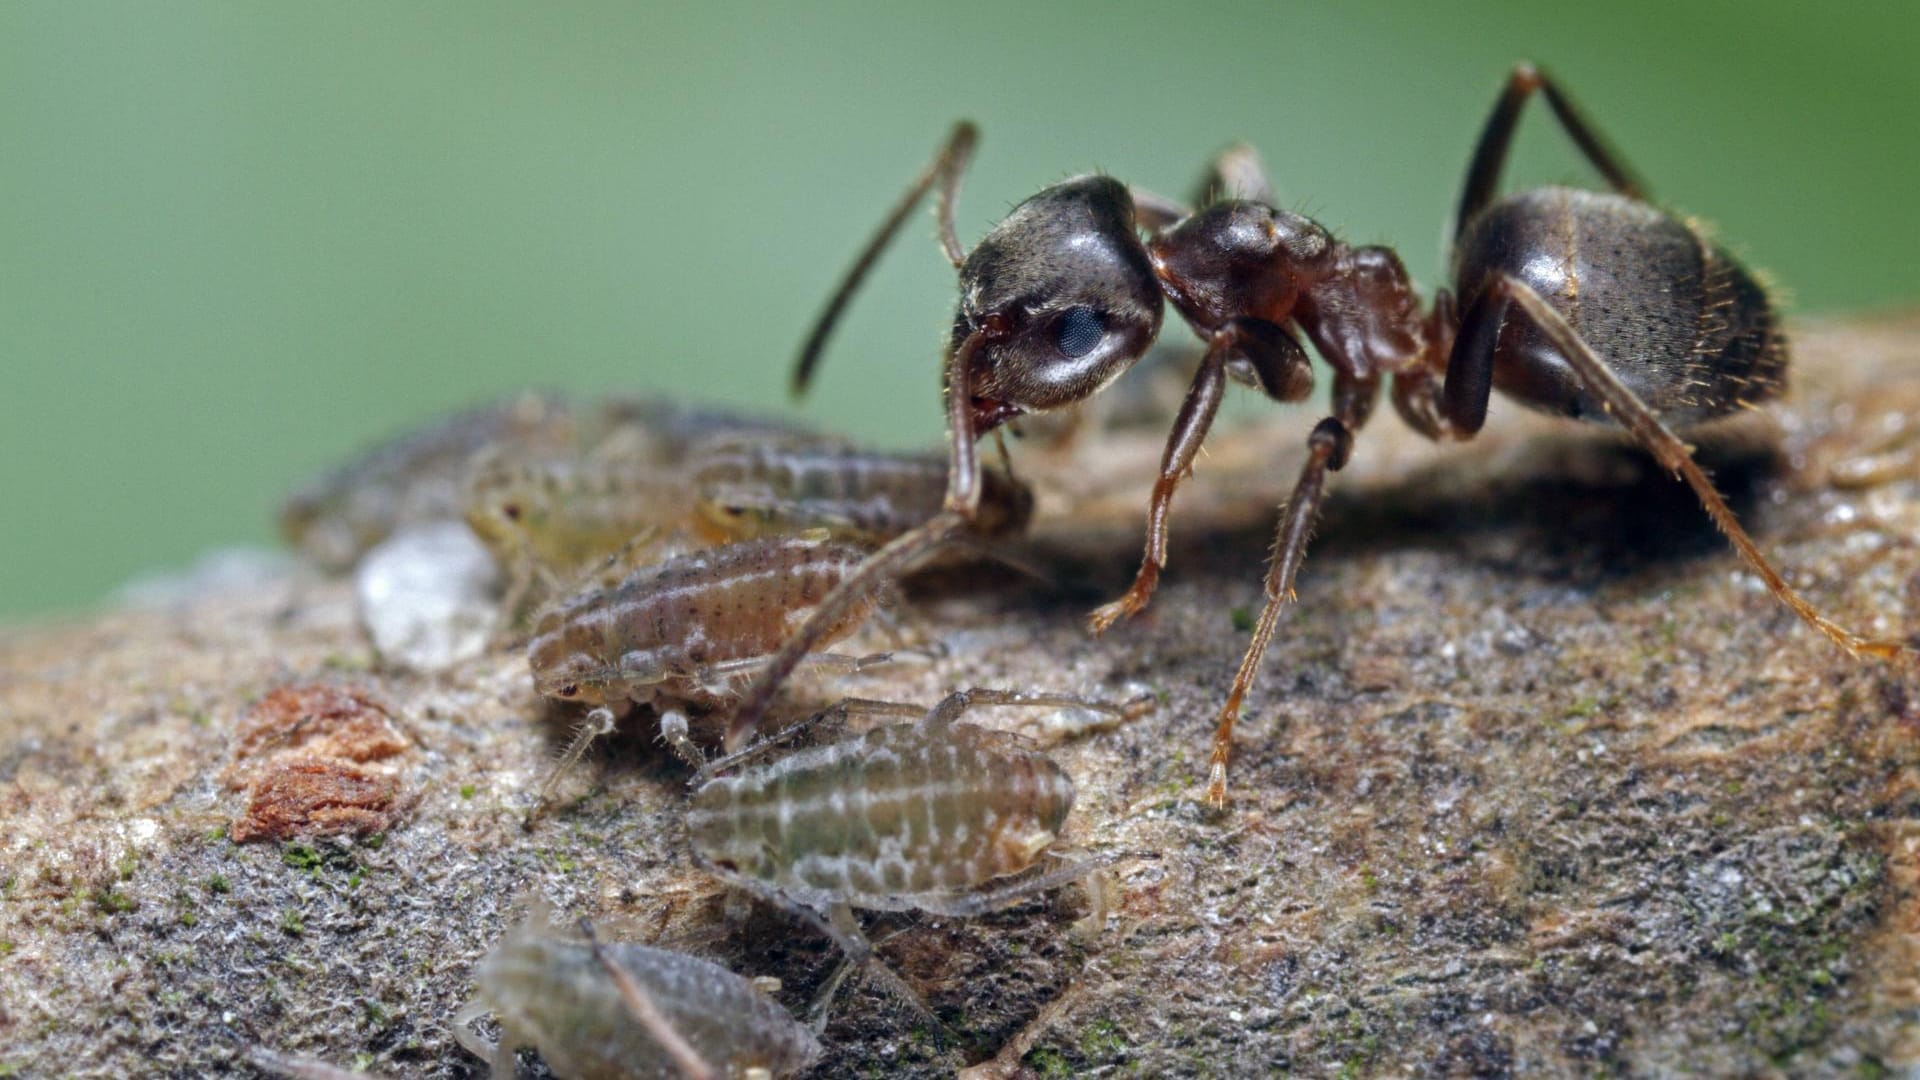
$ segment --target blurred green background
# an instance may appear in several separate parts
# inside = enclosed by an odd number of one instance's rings
[[[82,607],[134,573],[181,564],[211,544],[270,540],[275,502],[297,479],[388,433],[509,388],[638,389],[770,408],[783,406],[787,359],[833,278],[954,117],[972,116],[986,133],[960,209],[968,242],[1021,197],[1062,176],[1096,167],[1160,191],[1185,192],[1210,152],[1238,137],[1260,145],[1289,204],[1356,240],[1394,243],[1428,288],[1470,143],[1509,64],[1524,56],[1551,65],[1672,207],[1702,215],[1785,285],[1798,312],[1898,306],[1920,296],[1916,188],[1920,13],[1911,3],[1305,4],[1011,3],[737,6],[726,4],[101,4],[60,2],[0,4],[0,616]],[[932,441],[940,430],[934,361],[953,281],[922,220],[855,307],[808,411],[816,418],[894,444]],[[1523,129],[1518,180],[1586,180],[1564,141],[1536,115]]]

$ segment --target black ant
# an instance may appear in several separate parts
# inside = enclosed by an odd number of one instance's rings
[[[1852,655],[1891,659],[1910,651],[1900,644],[1865,639],[1829,621],[1791,589],[1753,543],[1674,431],[1759,405],[1783,391],[1788,349],[1763,286],[1697,227],[1651,206],[1645,188],[1545,71],[1517,64],[1483,130],[1469,167],[1453,233],[1453,285],[1424,310],[1399,257],[1389,247],[1349,247],[1307,217],[1270,206],[1255,158],[1230,150],[1213,168],[1214,191],[1226,193],[1194,212],[1101,175],[1076,176],[1019,203],[969,254],[955,239],[953,204],[977,131],[961,122],[889,216],[837,290],[799,355],[794,389],[803,391],[837,317],[878,255],[926,191],[937,185],[940,240],[961,281],[943,382],[952,452],[944,514],[886,547],[840,587],[848,601],[952,534],[976,511],[981,484],[975,439],[1016,416],[1070,406],[1099,391],[1146,352],[1169,300],[1207,347],[1175,422],[1152,494],[1144,559],[1131,588],[1090,616],[1096,633],[1147,605],[1164,565],[1170,504],[1216,414],[1228,377],[1252,384],[1278,402],[1302,401],[1314,383],[1303,335],[1334,372],[1331,411],[1308,435],[1308,458],[1278,523],[1262,612],[1217,722],[1207,800],[1221,806],[1233,728],[1305,553],[1328,473],[1342,468],[1388,374],[1394,406],[1405,421],[1434,440],[1465,440],[1481,430],[1494,389],[1537,411],[1624,427],[1642,448],[1691,486],[1708,514],[1779,601]],[[1549,186],[1494,198],[1521,110],[1536,91],[1612,190],[1597,192]],[[735,718],[736,738],[752,726],[780,678],[837,616],[830,596],[770,666]]]

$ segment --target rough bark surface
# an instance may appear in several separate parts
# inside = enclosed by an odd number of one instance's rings
[[[1043,499],[1033,549],[1046,583],[995,568],[942,572],[910,589],[898,622],[949,647],[942,660],[797,682],[792,710],[845,694],[931,702],[947,688],[985,684],[1122,696],[1141,683],[1163,704],[1129,727],[1071,738],[1053,751],[1081,788],[1067,831],[1075,847],[1155,853],[1118,866],[1105,929],[1076,935],[1089,895],[1075,886],[984,919],[866,916],[880,953],[959,1035],[942,1047],[871,979],[842,997],[816,1076],[942,1076],[997,1055],[1004,1075],[1242,1076],[1290,1068],[1309,1075],[1876,1074],[1920,1065],[1920,674],[1846,657],[1775,604],[1720,540],[1685,489],[1601,430],[1553,424],[1501,402],[1479,442],[1437,449],[1380,415],[1335,483],[1308,562],[1241,729],[1227,813],[1202,808],[1206,739],[1256,606],[1272,510],[1292,481],[1314,414],[1278,408],[1218,437],[1176,505],[1173,560],[1147,615],[1094,641],[1081,618],[1133,571],[1159,432],[1095,433],[1068,454],[1020,454]],[[0,1077],[250,1074],[246,1050],[265,1046],[391,1076],[467,1076],[483,1070],[448,1034],[475,967],[530,890],[620,936],[696,951],[749,975],[777,975],[797,1008],[837,960],[825,943],[781,914],[735,898],[689,864],[678,819],[687,775],[637,715],[570,778],[561,806],[525,829],[529,797],[574,719],[535,700],[523,656],[504,649],[435,679],[375,668],[345,584],[302,575],[263,588],[0,633]],[[1770,437],[1712,444],[1702,452],[1763,546],[1829,615],[1880,637],[1920,633],[1920,320],[1800,326],[1793,397],[1771,411]],[[363,692],[390,710],[402,749],[338,766],[394,794],[360,838],[234,841],[249,796],[232,771],[259,746],[259,701],[280,687],[319,682]],[[1001,710],[976,719],[1014,727],[1023,717]]]

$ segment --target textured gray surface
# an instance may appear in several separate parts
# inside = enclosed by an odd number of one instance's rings
[[[1920,1058],[1920,677],[1847,659],[1780,609],[1738,564],[1681,488],[1591,430],[1566,431],[1497,404],[1483,442],[1439,451],[1379,416],[1336,484],[1314,548],[1241,730],[1230,811],[1211,816],[1198,804],[1207,732],[1241,646],[1241,610],[1255,601],[1271,508],[1291,479],[1312,414],[1280,409],[1218,439],[1176,507],[1173,563],[1148,615],[1100,641],[1085,637],[1079,618],[1131,574],[1157,435],[1113,434],[1057,459],[1030,448],[1020,462],[1043,491],[1035,551],[1049,584],[999,570],[943,573],[909,591],[899,622],[950,647],[944,660],[798,684],[807,702],[846,693],[929,701],[951,686],[986,684],[1122,695],[1137,682],[1163,695],[1163,707],[1124,729],[1072,739],[1054,752],[1082,788],[1067,834],[1075,846],[1159,852],[1119,868],[1113,918],[1097,936],[1070,932],[1089,902],[1077,887],[981,920],[869,917],[880,952],[963,1038],[942,1050],[871,983],[842,998],[817,1076],[944,1075],[1013,1044],[1035,1075],[1247,1075],[1286,1065],[1314,1075],[1766,1073],[1866,1075]],[[375,671],[345,584],[302,580],[0,636],[0,1076],[248,1073],[238,1054],[256,1044],[401,1076],[461,1076],[479,1071],[446,1030],[517,895],[531,889],[625,937],[698,951],[746,974],[781,976],[788,1004],[801,1004],[835,957],[780,914],[730,899],[688,864],[677,816],[686,772],[632,723],[571,779],[561,806],[528,831],[522,813],[569,721],[533,700],[523,657],[501,651],[434,680]],[[1740,512],[1810,596],[1855,628],[1897,636],[1920,625],[1920,323],[1800,326],[1796,398],[1777,411],[1777,453],[1734,448],[1709,455]],[[402,788],[405,810],[378,840],[234,844],[224,833],[245,800],[222,783],[247,706],[275,686],[309,680],[363,687],[389,704],[413,748],[381,762]]]

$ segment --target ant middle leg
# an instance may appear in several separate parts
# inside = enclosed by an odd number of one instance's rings
[[[1356,379],[1341,373],[1334,391],[1335,415],[1322,420],[1308,437],[1309,454],[1293,491],[1283,509],[1276,529],[1269,569],[1264,582],[1265,603],[1218,720],[1212,742],[1206,801],[1215,808],[1223,808],[1226,802],[1226,775],[1235,724],[1276,628],[1281,607],[1294,598],[1294,581],[1305,557],[1324,490],[1326,473],[1341,470],[1350,455],[1355,433],[1370,410],[1378,389],[1378,379]]]
[[[1456,368],[1463,370],[1462,387],[1471,387],[1477,403],[1462,392],[1458,407],[1465,420],[1484,418],[1499,330],[1511,308],[1538,328],[1588,391],[1599,398],[1608,412],[1660,465],[1690,485],[1710,518],[1775,597],[1801,619],[1854,657],[1869,656],[1881,659],[1913,658],[1916,651],[1900,643],[1868,639],[1833,623],[1790,587],[1750,537],[1694,458],[1688,445],[1668,428],[1650,408],[1622,382],[1565,318],[1530,286],[1504,274],[1494,281],[1464,320],[1447,377],[1451,388]]]
[[[1207,350],[1169,436],[1149,506],[1146,547],[1133,585],[1118,599],[1099,608],[1089,616],[1088,627],[1096,635],[1145,608],[1152,596],[1166,561],[1171,502],[1180,482],[1191,474],[1193,462],[1217,414],[1230,368],[1278,401],[1298,401],[1312,391],[1312,369],[1303,348],[1283,328],[1256,318],[1234,318],[1210,336]]]
[[[1643,182],[1576,107],[1552,77],[1529,62],[1517,63],[1482,131],[1471,160],[1453,228],[1454,238],[1491,202],[1497,189],[1523,105],[1536,91],[1543,93],[1561,126],[1591,164],[1604,176],[1615,192],[1645,201],[1648,192]]]

